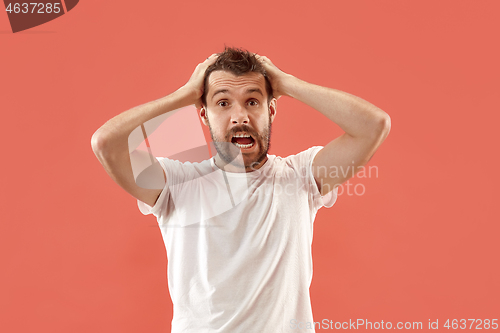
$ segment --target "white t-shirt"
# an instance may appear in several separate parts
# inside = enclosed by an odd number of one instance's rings
[[[229,332],[233,333],[270,332],[298,332],[296,323],[313,322],[309,291],[312,275],[312,260],[311,249],[314,219],[319,208],[332,206],[338,197],[336,189],[322,197],[312,174],[312,162],[317,152],[324,147],[316,146],[297,154],[283,158],[272,154],[260,169],[247,173],[224,172],[214,164],[213,158],[199,163],[184,163],[164,158],[158,158],[167,176],[167,183],[153,208],[139,201],[139,208],[143,214],[154,214],[157,218],[166,248],[168,260],[168,282],[174,310],[172,324],[172,333]]]

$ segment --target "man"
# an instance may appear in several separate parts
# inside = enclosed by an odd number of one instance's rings
[[[313,223],[317,210],[323,206],[331,207],[337,199],[336,187],[348,179],[352,172],[329,172],[333,167],[337,170],[356,170],[366,164],[389,133],[391,120],[386,113],[362,99],[344,92],[310,84],[280,70],[268,58],[237,49],[227,48],[222,53],[212,55],[197,66],[188,82],[172,94],[120,114],[103,125],[92,137],[92,146],[99,160],[112,178],[138,200],[142,212],[157,217],[167,250],[169,287],[174,307],[172,332],[296,332],[302,329],[312,333],[314,328],[309,292],[312,275],[311,241]],[[171,111],[195,104],[203,123],[209,127],[217,152],[216,156],[200,163],[186,163],[159,157],[155,173],[162,185],[157,188],[138,185],[133,173],[129,152],[128,140],[131,133],[147,121]],[[346,132],[323,147],[315,147],[285,158],[268,155],[271,127],[277,113],[277,100],[282,96],[292,97],[316,109],[342,128]]]

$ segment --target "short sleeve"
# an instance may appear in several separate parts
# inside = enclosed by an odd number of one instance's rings
[[[165,207],[168,201],[169,191],[168,181],[169,177],[167,169],[165,165],[165,158],[158,158],[157,156],[157,160],[167,176],[167,181],[154,206],[151,206],[139,200],[137,200],[139,210],[142,214],[147,215],[152,214],[158,218],[159,218],[163,207]]]
[[[331,208],[336,201],[338,189],[336,188],[323,196],[321,195],[313,175],[312,168],[313,161],[316,155],[324,147],[320,146],[314,146],[295,155],[288,156],[286,159],[286,163],[293,169],[296,177],[299,177],[302,183],[309,196],[309,203],[312,209],[317,210],[322,207]]]
[[[307,171],[306,179],[310,188],[310,191],[314,205],[318,209],[324,206],[324,207],[329,208],[333,206],[337,199],[338,187],[336,187],[331,191],[326,194],[327,195],[322,196],[319,190],[313,175],[312,168],[313,161],[316,155],[324,147],[320,146],[315,146],[305,151],[307,158],[307,166],[306,173]]]

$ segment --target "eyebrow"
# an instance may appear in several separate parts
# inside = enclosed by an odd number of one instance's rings
[[[256,88],[250,88],[245,91],[246,94],[250,94],[256,92],[264,96],[261,90],[262,89]],[[229,93],[229,90],[227,89],[219,89],[221,90],[216,90],[213,96],[212,97],[213,100],[215,96],[220,93]]]

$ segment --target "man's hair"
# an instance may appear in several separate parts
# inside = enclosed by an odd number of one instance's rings
[[[273,92],[271,84],[266,72],[263,66],[253,53],[243,49],[225,47],[224,51],[218,54],[218,57],[214,64],[210,65],[205,71],[204,84],[204,91],[202,97],[202,101],[203,105],[207,105],[208,82],[210,74],[214,71],[221,70],[227,71],[238,76],[253,72],[262,74],[264,76],[265,80],[266,91],[268,96],[268,105],[273,97]]]

